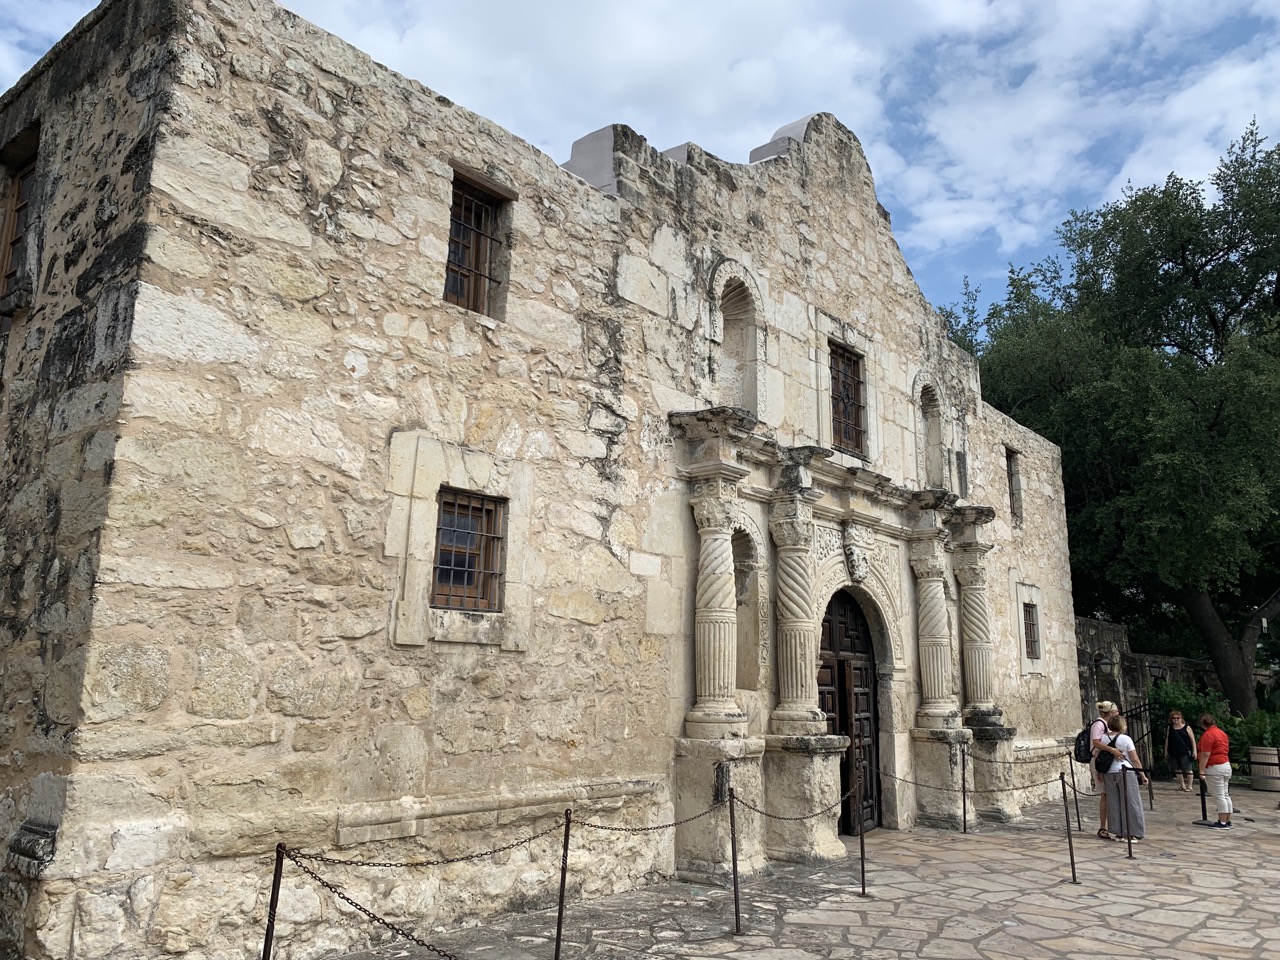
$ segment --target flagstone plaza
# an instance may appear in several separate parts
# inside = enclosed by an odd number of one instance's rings
[[[1042,806],[1014,825],[982,824],[980,832],[874,830],[866,836],[867,897],[861,897],[856,841],[846,862],[823,867],[782,867],[742,884],[742,936],[735,936],[732,891],[677,882],[567,907],[562,958],[628,958],[645,956],[716,960],[1006,960],[1144,958],[1254,958],[1280,960],[1280,816],[1274,795],[1237,788],[1235,830],[1219,831],[1196,826],[1200,800],[1161,782],[1155,789],[1155,811],[1147,813],[1147,840],[1134,846],[1131,860],[1124,844],[1096,839],[1096,803],[1081,797],[1084,832],[1074,836],[1079,885],[1072,883],[1061,803]],[[555,910],[518,916],[460,932],[417,931],[418,935],[462,960],[552,960]],[[426,950],[395,945],[344,960],[385,960],[432,957]],[[556,860],[560,851],[547,844],[544,856]]]

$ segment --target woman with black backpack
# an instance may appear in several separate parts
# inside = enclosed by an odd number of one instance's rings
[[[1104,775],[1104,783],[1111,826],[1114,839],[1139,841],[1145,838],[1145,821],[1140,787],[1147,779],[1136,750],[1136,744],[1127,734],[1127,724],[1123,716],[1117,713],[1108,720],[1109,737],[1106,745],[1120,756],[1113,756]],[[1105,757],[1100,753],[1100,764],[1105,762]]]

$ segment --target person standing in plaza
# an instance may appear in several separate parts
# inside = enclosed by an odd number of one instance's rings
[[[1170,713],[1165,742],[1165,757],[1171,773],[1177,782],[1181,791],[1192,792],[1193,775],[1192,771],[1197,749],[1193,730],[1185,721],[1180,710],[1174,710]]]
[[[1104,784],[1104,773],[1099,772],[1096,760],[1099,753],[1105,751],[1118,756],[1118,752],[1111,746],[1108,734],[1108,723],[1111,718],[1120,714],[1117,707],[1113,701],[1098,701],[1095,705],[1099,716],[1090,725],[1090,739],[1094,761],[1090,766],[1093,773],[1094,790],[1099,794],[1099,824],[1098,837],[1102,839],[1112,839],[1108,830],[1108,802]]]
[[[1229,760],[1229,737],[1217,724],[1214,717],[1206,713],[1198,719],[1203,729],[1199,743],[1199,770],[1206,783],[1208,791],[1216,802],[1218,820],[1211,826],[1227,830],[1233,826],[1231,819],[1233,805],[1228,791],[1232,770]]]
[[[1140,786],[1146,783],[1147,779],[1136,750],[1136,744],[1127,734],[1127,724],[1125,718],[1117,713],[1108,718],[1108,729],[1113,748],[1119,755],[1114,758],[1108,771],[1104,776],[1104,784],[1112,831],[1116,840],[1131,839],[1138,842],[1145,838],[1145,821]]]

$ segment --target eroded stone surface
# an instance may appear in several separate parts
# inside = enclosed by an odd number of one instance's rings
[[[975,362],[950,344],[898,253],[857,140],[830,115],[812,116],[755,165],[728,164],[691,145],[664,157],[624,126],[596,133],[595,187],[492,123],[393,73],[279,7],[255,0],[111,0],[0,103],[0,149],[39,119],[38,286],[3,340],[0,404],[0,652],[4,665],[0,831],[11,837],[26,821],[58,827],[57,855],[38,882],[6,877],[3,939],[39,957],[240,956],[260,941],[265,876],[276,841],[382,860],[464,855],[543,828],[570,804],[610,825],[654,825],[712,794],[720,754],[677,765],[675,741],[714,730],[718,709],[755,745],[775,728],[781,665],[809,667],[828,599],[846,589],[867,613],[877,665],[882,820],[905,829],[934,808],[894,778],[955,782],[967,664],[982,662],[1021,756],[1055,752],[1078,697],[1057,450],[981,403]],[[400,919],[430,926],[546,903],[554,857],[523,849],[421,878],[352,881]],[[502,498],[508,505],[504,609],[491,615],[431,606],[441,486]],[[455,168],[500,185],[504,195],[502,281],[487,317],[443,300]],[[577,895],[595,896],[673,874],[682,850],[658,830],[575,851]],[[367,935],[347,914],[292,880],[282,900],[280,957],[306,958],[357,945]],[[863,456],[832,450],[830,345],[854,349],[865,362],[867,441]],[[954,546],[983,556],[992,651],[962,663]],[[780,807],[829,801],[837,764],[799,761],[773,790]],[[1040,605],[1042,657],[1029,663],[1019,631],[1026,596]],[[694,656],[697,612],[719,614],[717,657]],[[755,762],[736,775],[755,803],[768,805],[771,765]],[[684,718],[712,666],[718,702],[697,729]],[[720,856],[726,837],[720,828],[685,843],[687,862]],[[718,576],[708,579],[698,524],[719,523]],[[1019,453],[1021,522],[1009,511],[1005,448]],[[767,841],[758,817],[744,816],[744,851],[761,866]],[[832,825],[772,841],[829,853]],[[778,546],[804,542],[785,592],[778,585]],[[925,667],[916,641],[922,616],[938,631]],[[929,576],[912,567],[921,539],[938,545]],[[954,737],[926,763],[918,744]],[[822,726],[814,702],[796,723]],[[919,583],[942,584],[921,607]]]

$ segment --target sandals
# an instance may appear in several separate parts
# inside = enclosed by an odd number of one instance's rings
[[[1114,837],[1105,829],[1099,829],[1097,833],[1097,837],[1101,839],[1106,840],[1119,839]]]

